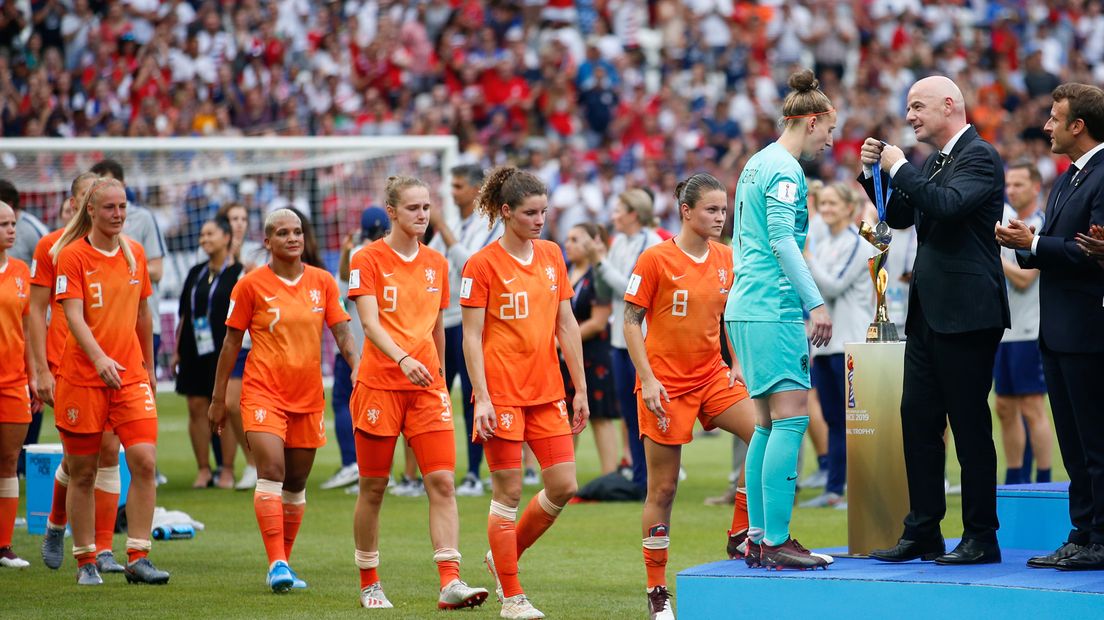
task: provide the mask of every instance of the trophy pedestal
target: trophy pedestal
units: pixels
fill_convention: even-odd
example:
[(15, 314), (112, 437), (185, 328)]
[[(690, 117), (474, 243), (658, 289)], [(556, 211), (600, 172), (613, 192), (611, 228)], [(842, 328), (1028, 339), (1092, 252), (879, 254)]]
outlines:
[(903, 382), (904, 342), (890, 343), (850, 343), (845, 345), (846, 383), (846, 425), (848, 525), (848, 555), (862, 557), (875, 549), (894, 547), (902, 531), (903, 520), (909, 509), (908, 488), (905, 470), (900, 409)]
[(875, 321), (869, 325), (866, 338), (866, 343), (892, 343), (899, 342), (897, 327), (895, 323), (891, 321)]

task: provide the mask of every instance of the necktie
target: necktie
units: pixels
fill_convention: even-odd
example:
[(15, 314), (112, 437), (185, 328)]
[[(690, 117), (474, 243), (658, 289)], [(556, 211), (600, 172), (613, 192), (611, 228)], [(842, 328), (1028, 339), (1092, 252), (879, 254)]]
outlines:
[(932, 170), (929, 180), (933, 179), (943, 168), (948, 163), (951, 161), (951, 155), (941, 152), (938, 155)]
[(1072, 186), (1074, 181), (1079, 173), (1079, 168), (1075, 165), (1071, 165), (1070, 170), (1070, 174), (1067, 176), (1068, 180), (1059, 190), (1055, 202), (1055, 206), (1057, 206), (1062, 197), (1062, 194), (1068, 190)]

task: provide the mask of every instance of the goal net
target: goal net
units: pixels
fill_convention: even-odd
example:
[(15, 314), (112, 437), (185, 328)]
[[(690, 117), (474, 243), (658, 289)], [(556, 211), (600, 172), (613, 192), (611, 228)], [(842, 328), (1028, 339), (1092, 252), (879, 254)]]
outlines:
[[(369, 206), (383, 206), (386, 177), (396, 174), (416, 176), (440, 190), (439, 199), (452, 211), (447, 172), (456, 162), (459, 144), (453, 136), (401, 136), (384, 138), (366, 137), (156, 138), (12, 139), (0, 143), (0, 177), (12, 181), (20, 192), (21, 206), (52, 229), (61, 226), (60, 208), (75, 177), (106, 157), (123, 165), (126, 184), (135, 204), (151, 209), (165, 242), (164, 274), (160, 284), (162, 342), (159, 367), (165, 368), (175, 345), (173, 341), (180, 288), (189, 269), (204, 257), (198, 248), (199, 228), (223, 206), (234, 203), (245, 206), (251, 218), (247, 240), (262, 241), (261, 223), (268, 212), (281, 207), (292, 207), (307, 215), (318, 241), (320, 254), (327, 268), (335, 274), (344, 238), (358, 229), (362, 211)], [(333, 356), (326, 352), (324, 373), (329, 374)]]

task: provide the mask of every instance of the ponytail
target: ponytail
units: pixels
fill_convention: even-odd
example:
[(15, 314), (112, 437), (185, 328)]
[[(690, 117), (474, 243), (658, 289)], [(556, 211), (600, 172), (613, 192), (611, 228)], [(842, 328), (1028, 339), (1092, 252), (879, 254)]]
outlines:
[(546, 195), (548, 190), (544, 183), (535, 175), (512, 166), (501, 166), (492, 170), (486, 178), (476, 199), (475, 207), (477, 211), (487, 215), (491, 228), (501, 216), (501, 205), (507, 205), (511, 210), (516, 208), (528, 197), (538, 195)]
[[(119, 181), (109, 177), (101, 177), (92, 183), (83, 197), (77, 210), (67, 224), (61, 236), (50, 249), (49, 253), (55, 265), (61, 250), (73, 242), (88, 236), (91, 232), (93, 227), (92, 218), (88, 209), (101, 194), (104, 189), (111, 188), (125, 189), (124, 185)], [(118, 242), (120, 249), (132, 274), (137, 271), (136, 262), (128, 238), (120, 233)]]

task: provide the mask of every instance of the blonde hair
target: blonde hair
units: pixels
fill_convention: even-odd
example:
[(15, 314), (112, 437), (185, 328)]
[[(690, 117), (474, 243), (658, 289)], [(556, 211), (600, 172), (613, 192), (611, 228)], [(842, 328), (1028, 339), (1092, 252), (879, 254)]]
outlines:
[(292, 209), (282, 208), (273, 211), (266, 216), (264, 223), (264, 235), (267, 240), (276, 229), (276, 221), (285, 218), (292, 218), (298, 222), (301, 227), (303, 223), (302, 220)]
[(782, 121), (787, 127), (801, 122), (807, 118), (834, 112), (830, 99), (819, 89), (819, 82), (815, 77), (812, 71), (808, 69), (803, 69), (794, 73), (789, 77), (788, 84), (792, 90), (784, 99), (782, 110), (783, 116)]
[[(67, 223), (61, 236), (50, 250), (51, 257), (56, 265), (60, 251), (74, 241), (84, 238), (92, 232), (93, 224), (88, 208), (98, 196), (102, 195), (103, 190), (110, 188), (118, 189), (125, 192), (125, 187), (123, 183), (111, 177), (99, 177), (87, 190), (71, 220)], [(125, 235), (119, 233), (118, 238), (119, 247), (126, 261), (131, 274), (135, 273), (137, 269), (136, 260)]]
[(618, 195), (618, 199), (627, 211), (637, 214), (637, 220), (641, 226), (647, 227), (651, 227), (655, 224), (652, 200), (648, 193), (641, 189), (640, 188), (627, 190)]
[(406, 189), (413, 187), (420, 187), (428, 189), (427, 184), (420, 179), (415, 177), (400, 175), (395, 175), (387, 178), (385, 190), (386, 198), (386, 204), (391, 206), (397, 208), (401, 199), (401, 193)]

